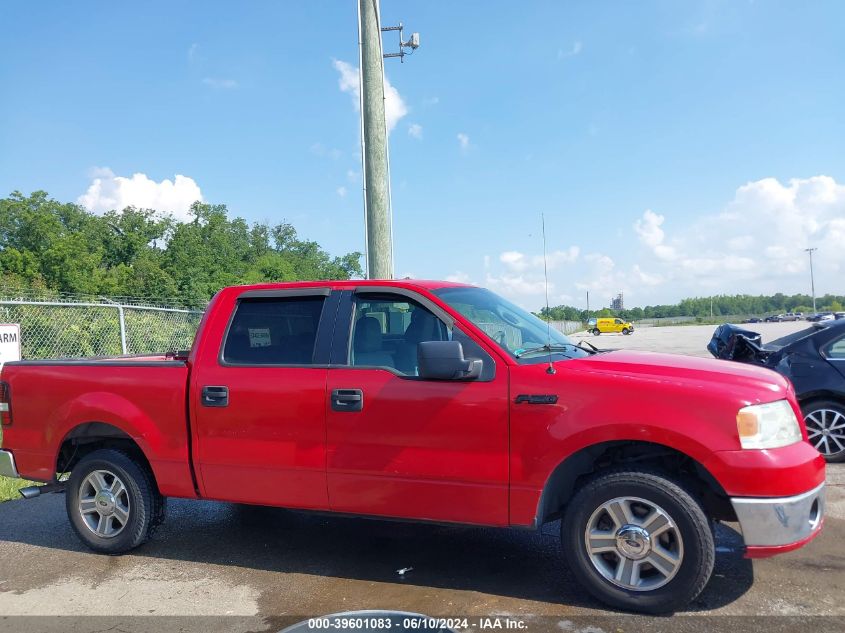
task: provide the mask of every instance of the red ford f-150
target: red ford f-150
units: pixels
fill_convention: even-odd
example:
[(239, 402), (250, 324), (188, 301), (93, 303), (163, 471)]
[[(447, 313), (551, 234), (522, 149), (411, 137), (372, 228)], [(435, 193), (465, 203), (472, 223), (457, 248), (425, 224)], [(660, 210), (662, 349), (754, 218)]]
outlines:
[(798, 548), (818, 535), (823, 523), (825, 461), (809, 443), (792, 387), (783, 377), (764, 368), (675, 355), (582, 348), (529, 313), (486, 290), (461, 284), (404, 280), (288, 283), (225, 288), (209, 304), (190, 352), (157, 356), (11, 362), (3, 368), (0, 401), (4, 448), (0, 453), (0, 474), (49, 482), (46, 487), (25, 489), (25, 496), (63, 489), (70, 523), (81, 539), (95, 551), (116, 554), (141, 545), (164, 518), (165, 497), (196, 498), (379, 517), (533, 529), (560, 518), (563, 555), (581, 583), (598, 598), (614, 606), (649, 612), (672, 611), (685, 605), (701, 592), (714, 569), (714, 520), (738, 521), (748, 557), (764, 557)]

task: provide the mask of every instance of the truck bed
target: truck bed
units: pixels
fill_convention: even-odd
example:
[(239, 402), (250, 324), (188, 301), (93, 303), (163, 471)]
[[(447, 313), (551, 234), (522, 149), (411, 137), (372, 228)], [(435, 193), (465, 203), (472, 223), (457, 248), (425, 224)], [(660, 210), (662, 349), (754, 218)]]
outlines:
[(19, 361), (7, 363), (2, 370), (2, 381), (8, 384), (13, 405), (13, 422), (4, 428), (4, 443), (13, 447), (19, 470), (30, 478), (45, 481), (52, 479), (56, 470), (55, 457), (69, 432), (79, 425), (91, 423), (108, 424), (122, 430), (137, 443), (150, 458), (150, 464), (164, 495), (196, 496), (189, 462), (190, 448), (187, 397), (189, 367), (186, 361), (163, 354), (157, 355), (104, 357), (97, 358)]

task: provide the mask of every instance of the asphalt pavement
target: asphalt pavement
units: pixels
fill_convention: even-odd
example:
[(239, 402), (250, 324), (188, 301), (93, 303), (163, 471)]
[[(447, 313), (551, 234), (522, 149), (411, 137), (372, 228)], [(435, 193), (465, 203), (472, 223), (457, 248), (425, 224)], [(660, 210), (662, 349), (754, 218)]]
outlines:
[[(113, 558), (86, 551), (71, 531), (64, 511), (64, 495), (52, 494), (31, 500), (0, 503), (0, 631), (275, 631), (302, 618), (356, 609), (391, 609), (459, 619), (456, 626), (475, 630), (504, 629), (572, 631), (576, 633), (627, 633), (633, 631), (843, 631), (845, 622), (845, 466), (833, 466), (828, 471), (828, 508), (824, 534), (802, 550), (754, 563), (739, 556), (736, 525), (719, 526), (717, 565), (711, 582), (690, 608), (672, 618), (639, 618), (610, 612), (589, 597), (562, 561), (557, 523), (545, 526), (542, 532), (415, 524), (339, 517), (221, 503), (171, 500), (168, 518), (152, 540), (131, 554)], [(599, 346), (694, 351), (705, 346), (713, 327), (642, 328), (629, 337), (614, 335), (589, 338)], [(764, 324), (772, 337), (794, 330), (795, 324)]]

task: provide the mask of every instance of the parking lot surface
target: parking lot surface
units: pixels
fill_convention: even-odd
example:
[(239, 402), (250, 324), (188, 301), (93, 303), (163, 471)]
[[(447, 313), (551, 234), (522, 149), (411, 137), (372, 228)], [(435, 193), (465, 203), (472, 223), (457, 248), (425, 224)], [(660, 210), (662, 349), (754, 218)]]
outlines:
[[(394, 609), (447, 617), (505, 615), (525, 621), (529, 630), (626, 632), (636, 630), (761, 630), (761, 621), (767, 630), (845, 630), (845, 467), (829, 467), (828, 511), (824, 533), (804, 549), (772, 559), (751, 562), (738, 555), (736, 525), (719, 526), (719, 548), (714, 578), (689, 610), (670, 620), (607, 619), (611, 614), (584, 592), (562, 561), (557, 524), (546, 525), (542, 532), (423, 525), (338, 517), (220, 503), (171, 500), (168, 519), (151, 541), (128, 556), (110, 557), (87, 552), (72, 533), (64, 512), (64, 496), (55, 494), (0, 504), (0, 630), (53, 630), (54, 620), (3, 620), (3, 616), (45, 615), (104, 616), (104, 620), (75, 620), (73, 630), (278, 630), (292, 619), (355, 609)], [(657, 350), (703, 356), (713, 326), (639, 328), (632, 336), (604, 335), (588, 339), (600, 347)], [(786, 323), (752, 325), (767, 341), (807, 325)], [(186, 616), (190, 618), (150, 620), (156, 616)], [(714, 616), (767, 616), (758, 618)], [(802, 616), (794, 619), (768, 616)], [(827, 616), (808, 621), (807, 616)]]
[[(712, 325), (685, 325), (687, 326), (636, 327), (634, 332), (628, 336), (618, 333), (594, 336), (585, 332), (578, 333), (570, 336), (576, 341), (585, 340), (602, 349), (628, 349), (665, 352), (712, 358), (706, 347), (716, 327)], [(740, 326), (761, 334), (764, 343), (768, 342), (799, 330), (811, 327), (810, 323), (800, 321), (796, 322), (744, 324)]]

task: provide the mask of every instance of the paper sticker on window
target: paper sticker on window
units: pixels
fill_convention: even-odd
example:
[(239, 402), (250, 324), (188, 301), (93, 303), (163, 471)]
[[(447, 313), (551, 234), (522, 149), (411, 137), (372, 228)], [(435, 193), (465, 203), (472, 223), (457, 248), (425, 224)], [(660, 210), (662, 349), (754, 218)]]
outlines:
[(266, 347), (271, 345), (271, 340), (269, 328), (248, 328), (250, 344), (250, 348)]

